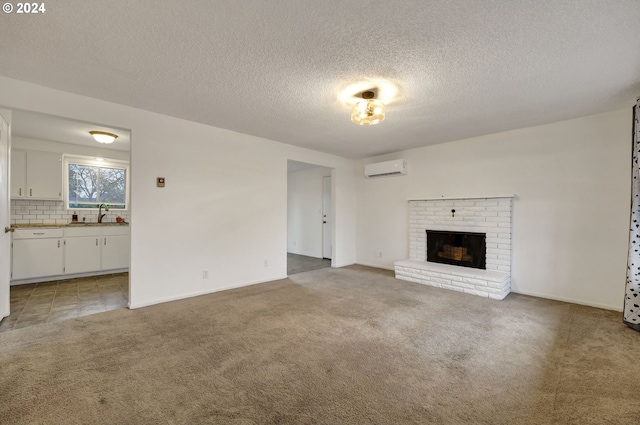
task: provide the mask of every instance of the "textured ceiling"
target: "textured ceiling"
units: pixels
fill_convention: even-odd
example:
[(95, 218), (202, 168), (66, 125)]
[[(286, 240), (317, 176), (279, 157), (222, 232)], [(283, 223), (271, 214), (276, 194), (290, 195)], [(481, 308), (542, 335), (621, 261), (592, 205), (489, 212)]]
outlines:
[[(630, 107), (640, 92), (640, 0), (571, 0), (417, 1), (313, 0), (227, 1), (205, 0), (92, 1), (58, 0), (46, 2), (47, 12), (37, 15), (0, 14), (0, 73), (5, 76), (330, 153), (358, 158)], [(363, 127), (350, 123), (348, 96), (367, 87), (376, 87), (388, 100), (387, 119), (377, 126)]]

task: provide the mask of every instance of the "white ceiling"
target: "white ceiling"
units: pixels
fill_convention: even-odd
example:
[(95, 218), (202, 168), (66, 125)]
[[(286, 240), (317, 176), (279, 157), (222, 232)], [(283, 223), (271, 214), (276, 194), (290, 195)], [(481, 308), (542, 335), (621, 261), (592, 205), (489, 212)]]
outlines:
[[(12, 135), (33, 139), (45, 140), (87, 146), (96, 148), (126, 151), (130, 151), (130, 132), (126, 130), (67, 119), (39, 113), (35, 112), (13, 109), (12, 112)], [(112, 144), (98, 144), (88, 132), (93, 130), (109, 132), (119, 136)]]
[[(342, 156), (358, 158), (630, 107), (640, 92), (640, 0), (489, 0), (483, 1), (429, 0), (275, 0), (265, 1), (181, 0), (95, 1), (59, 0), (46, 3), (46, 13), (37, 15), (0, 14), (0, 74), (75, 93), (170, 115)], [(376, 126), (362, 127), (350, 123), (349, 102), (354, 93), (375, 86), (388, 101), (386, 121)]]

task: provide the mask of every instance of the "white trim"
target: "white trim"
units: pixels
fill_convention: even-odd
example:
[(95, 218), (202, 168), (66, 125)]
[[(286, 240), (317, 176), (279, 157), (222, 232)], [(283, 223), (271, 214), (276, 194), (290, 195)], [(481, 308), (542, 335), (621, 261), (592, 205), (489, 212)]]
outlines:
[(511, 292), (514, 293), (529, 296), (546, 299), (573, 304), (580, 305), (584, 305), (613, 311), (622, 312), (623, 308), (622, 303), (618, 306), (606, 305), (608, 304), (595, 303), (578, 299), (562, 297), (551, 296), (547, 294), (540, 293), (533, 291), (528, 291), (514, 290), (512, 286)]
[(168, 297), (137, 304), (132, 304), (129, 300), (128, 309), (134, 309), (141, 308), (163, 303), (170, 302), (213, 293), (259, 284), (277, 281), (278, 280), (286, 279), (287, 275), (282, 277), (278, 277), (271, 279), (254, 281), (212, 289), (184, 294), (176, 296)]
[(82, 277), (88, 277), (102, 275), (115, 274), (128, 272), (130, 268), (123, 268), (119, 269), (114, 269), (70, 274), (49, 276), (33, 278), (18, 279), (10, 281), (10, 285), (13, 286), (26, 284), (43, 282), (64, 280)]
[(365, 263), (358, 262), (360, 263), (355, 263), (355, 265), (357, 265), (375, 268), (392, 271), (396, 270), (394, 268), (394, 267), (385, 266), (381, 265)]
[[(346, 263), (342, 264), (343, 263), (337, 263), (337, 261), (334, 265), (332, 258), (332, 263), (331, 268), (340, 268), (350, 266), (356, 264), (355, 262)], [(335, 255), (334, 256), (335, 258)]]

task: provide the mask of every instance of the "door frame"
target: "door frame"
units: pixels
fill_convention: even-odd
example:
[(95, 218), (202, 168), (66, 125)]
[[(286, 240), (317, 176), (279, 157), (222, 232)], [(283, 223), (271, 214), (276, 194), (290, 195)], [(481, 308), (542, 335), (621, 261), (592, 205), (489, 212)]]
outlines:
[[(5, 230), (2, 234), (4, 238), (0, 242), (0, 254), (3, 258), (0, 264), (0, 320), (10, 315), (10, 290), (11, 268), (11, 233)], [(0, 120), (7, 122), (7, 132), (6, 151), (1, 153), (0, 155), (6, 155), (6, 167), (0, 170), (0, 184), (6, 187), (6, 197), (0, 200), (0, 206), (5, 216), (4, 222), (0, 224), (0, 228), (5, 227), (11, 227), (10, 204), (11, 151), (11, 117), (12, 115), (10, 110), (0, 108)]]
[(333, 259), (333, 202), (332, 198), (333, 190), (332, 185), (333, 179), (331, 174), (328, 176), (322, 176), (322, 213), (323, 217), (322, 238), (322, 255), (324, 259)]

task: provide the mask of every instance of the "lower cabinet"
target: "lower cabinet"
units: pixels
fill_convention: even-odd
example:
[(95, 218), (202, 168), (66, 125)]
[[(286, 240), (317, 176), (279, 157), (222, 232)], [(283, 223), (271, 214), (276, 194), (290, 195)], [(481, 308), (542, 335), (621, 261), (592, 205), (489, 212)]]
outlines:
[(130, 240), (129, 235), (103, 235), (103, 243), (101, 251), (101, 266), (103, 270), (127, 268), (129, 267), (130, 257)]
[(64, 259), (63, 233), (62, 229), (17, 229), (13, 235), (12, 250), (13, 257), (12, 270), (12, 280), (35, 278), (43, 276), (50, 276), (63, 274), (63, 257)]
[(82, 273), (101, 270), (100, 243), (100, 237), (96, 236), (89, 236), (87, 237), (70, 237), (65, 239), (65, 249), (64, 272), (67, 274)]
[(86, 226), (86, 227), (42, 228), (16, 229), (13, 235), (12, 248), (12, 280), (24, 280), (58, 276), (62, 277), (75, 274), (127, 269), (129, 265), (130, 238), (128, 226)]

